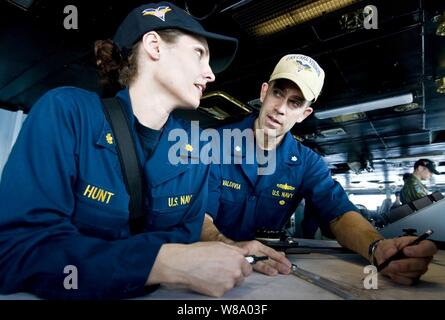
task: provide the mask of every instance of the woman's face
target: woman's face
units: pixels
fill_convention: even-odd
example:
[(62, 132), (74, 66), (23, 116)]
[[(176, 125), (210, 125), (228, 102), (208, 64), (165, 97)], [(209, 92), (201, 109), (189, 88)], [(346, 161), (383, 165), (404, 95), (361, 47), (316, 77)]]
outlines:
[(172, 95), (176, 108), (191, 108), (195, 109), (199, 106), (200, 100), (206, 87), (207, 83), (215, 81), (215, 77), (209, 65), (209, 51), (206, 38), (197, 37), (184, 34), (178, 37), (174, 43), (168, 44), (164, 42), (165, 46), (161, 54), (162, 66), (159, 76), (159, 80), (166, 90)]

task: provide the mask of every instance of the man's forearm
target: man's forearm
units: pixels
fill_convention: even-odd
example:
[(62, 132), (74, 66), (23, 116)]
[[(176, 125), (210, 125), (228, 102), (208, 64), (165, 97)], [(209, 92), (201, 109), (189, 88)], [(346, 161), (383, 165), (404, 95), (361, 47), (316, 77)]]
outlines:
[(350, 249), (360, 254), (368, 260), (368, 250), (370, 243), (375, 240), (383, 238), (367, 220), (357, 212), (349, 211), (330, 223), (330, 228), (337, 240), (341, 245)]
[(227, 244), (233, 244), (236, 243), (232, 240), (226, 237), (219, 231), (215, 225), (214, 226), (213, 219), (207, 214), (205, 214), (205, 216), (201, 234), (201, 241), (219, 241), (223, 242)]

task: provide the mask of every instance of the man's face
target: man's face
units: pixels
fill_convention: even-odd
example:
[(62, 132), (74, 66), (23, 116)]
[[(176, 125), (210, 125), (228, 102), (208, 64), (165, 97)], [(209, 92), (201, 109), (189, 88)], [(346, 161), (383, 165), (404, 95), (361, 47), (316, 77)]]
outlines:
[(422, 180), (428, 180), (432, 177), (432, 173), (428, 168), (421, 165), (418, 168), (419, 173)]
[(263, 83), (260, 98), (262, 105), (258, 119), (258, 127), (255, 129), (264, 129), (266, 135), (279, 138), (285, 135), (296, 123), (300, 123), (314, 111), (310, 106), (310, 102), (306, 100), (298, 86), (292, 82), (284, 79), (280, 79), (269, 83)]

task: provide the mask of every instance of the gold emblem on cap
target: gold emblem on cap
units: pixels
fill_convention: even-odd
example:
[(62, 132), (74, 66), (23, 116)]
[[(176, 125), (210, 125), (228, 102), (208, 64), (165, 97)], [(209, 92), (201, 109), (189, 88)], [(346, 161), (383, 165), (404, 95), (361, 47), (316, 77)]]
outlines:
[(192, 152), (193, 150), (193, 149), (192, 145), (188, 144), (185, 145), (185, 150), (189, 152)]
[(284, 200), (280, 200), (279, 203), (281, 205), (285, 205), (286, 202)]
[(299, 60), (295, 60), (296, 65), (297, 63), (297, 68), (298, 72), (302, 71), (306, 71), (313, 72), (313, 71), (310, 65), (306, 64)]
[(107, 133), (105, 138), (106, 138), (107, 143), (111, 145), (112, 143), (113, 145), (113, 138), (111, 134), (112, 133)]
[(163, 21), (165, 21), (165, 14), (173, 10), (168, 6), (160, 6), (156, 8), (148, 8), (142, 11), (143, 16), (145, 16), (149, 15), (154, 16), (162, 20)]
[(291, 191), (295, 190), (295, 187), (292, 186), (287, 184), (287, 183), (283, 184), (277, 184), (276, 186), (281, 189), (284, 190)]

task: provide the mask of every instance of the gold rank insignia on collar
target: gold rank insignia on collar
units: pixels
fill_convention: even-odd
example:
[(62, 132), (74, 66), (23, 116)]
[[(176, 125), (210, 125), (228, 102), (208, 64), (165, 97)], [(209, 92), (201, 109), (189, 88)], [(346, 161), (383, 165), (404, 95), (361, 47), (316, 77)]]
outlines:
[(291, 191), (295, 190), (295, 187), (287, 184), (287, 183), (283, 184), (277, 184), (276, 186), (281, 189), (284, 190), (289, 191)]
[(186, 151), (191, 152), (193, 151), (193, 146), (189, 144), (186, 144), (184, 148), (185, 148)]
[(112, 143), (113, 145), (113, 138), (111, 134), (112, 133), (107, 133), (105, 138), (106, 138), (107, 143), (111, 145)]

